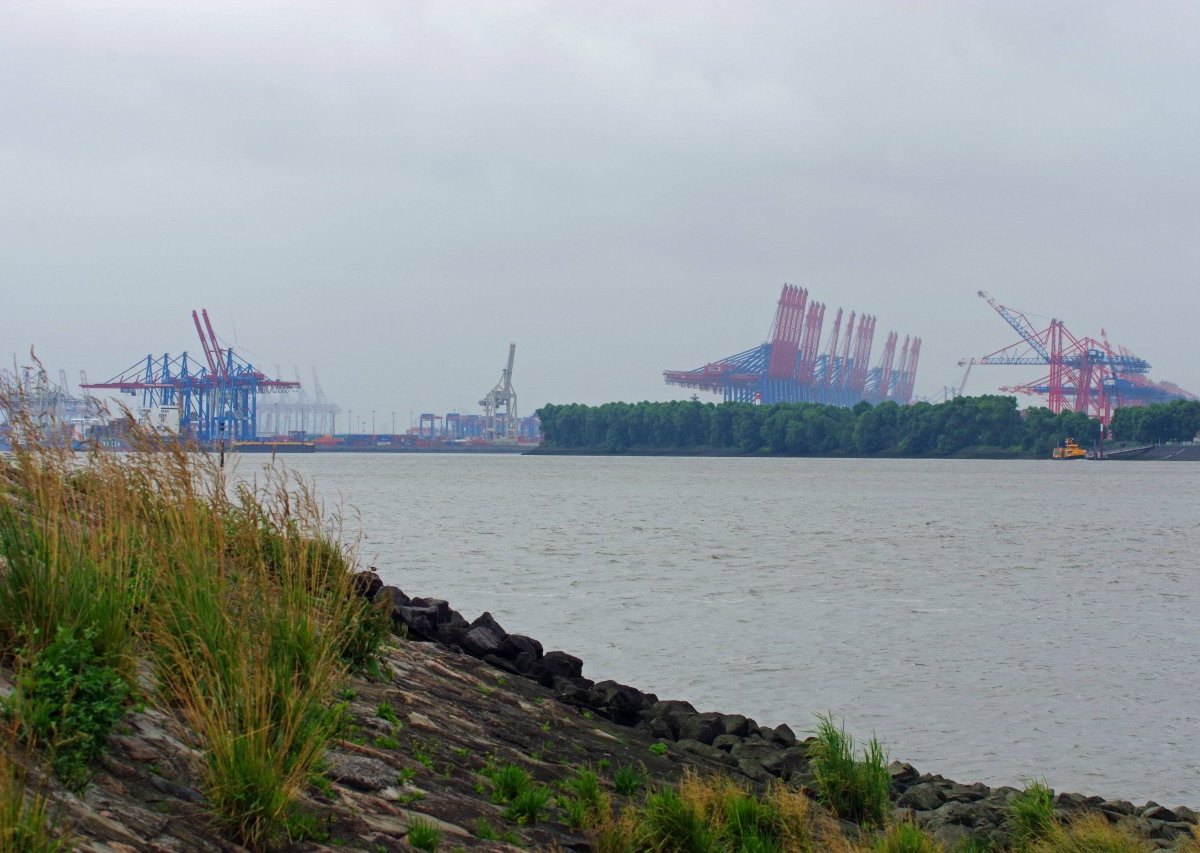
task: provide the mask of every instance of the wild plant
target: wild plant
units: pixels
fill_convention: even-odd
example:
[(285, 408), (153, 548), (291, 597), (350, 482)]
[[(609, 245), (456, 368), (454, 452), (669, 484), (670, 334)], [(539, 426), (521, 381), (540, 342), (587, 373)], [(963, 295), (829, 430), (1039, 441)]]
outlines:
[(487, 774), (493, 786), (492, 802), (499, 804), (510, 802), (530, 787), (530, 779), (529, 774), (517, 765), (509, 764), (502, 768), (491, 770)]
[(1053, 792), (1042, 780), (1031, 780), (1020, 794), (1013, 798), (1008, 807), (1005, 823), (1010, 833), (1015, 851), (1031, 850), (1039, 842), (1049, 838), (1054, 832), (1057, 826), (1054, 814), (1053, 801)]
[[(6, 750), (0, 750), (0, 850), (4, 853), (59, 853), (73, 848), (72, 838), (55, 828), (47, 797), (42, 793), (33, 791), (27, 768), (11, 758)], [(10, 723), (8, 730), (0, 733), (8, 743), (17, 737)]]
[[(1156, 849), (1153, 843), (1128, 826), (1110, 824), (1104, 816), (1090, 812), (1069, 821), (1064, 825), (1054, 825), (1046, 834), (1026, 848), (1034, 853), (1149, 853)], [(1186, 845), (1181, 850), (1188, 850)]]
[(566, 811), (569, 825), (578, 828), (586, 828), (597, 825), (608, 816), (611, 807), (608, 797), (601, 786), (597, 774), (589, 768), (580, 768), (574, 777), (566, 780), (562, 784), (563, 789), (571, 795), (561, 799), (560, 803)]
[(674, 850), (686, 850), (696, 853), (721, 850), (718, 839), (712, 831), (701, 808), (694, 803), (683, 798), (674, 788), (664, 788), (648, 796), (643, 806), (639, 833), (649, 849)]
[(910, 820), (904, 820), (891, 825), (887, 829), (874, 845), (874, 853), (941, 853), (943, 848), (922, 829)]
[(525, 788), (511, 798), (503, 813), (504, 817), (520, 825), (531, 825), (537, 822), (548, 803), (551, 795), (550, 789), (544, 786)]
[(19, 724), (19, 735), (28, 744), (47, 743), (53, 772), (70, 790), (81, 791), (92, 778), (91, 764), (103, 752), (112, 729), (124, 714), (124, 704), (131, 690), (120, 673), (97, 656), (91, 631), (76, 636), (72, 629), (60, 628), (51, 643), (41, 648), (29, 663), (21, 667), (14, 696), (5, 704)]
[(613, 788), (616, 793), (623, 796), (631, 796), (639, 791), (644, 787), (647, 777), (643, 768), (633, 765), (618, 765), (612, 775)]
[(856, 756), (854, 741), (841, 726), (835, 725), (831, 715), (819, 715), (815, 741), (809, 748), (808, 753), (819, 800), (841, 818), (868, 826), (883, 826), (889, 811), (890, 777), (888, 773), (886, 755), (879, 741), (873, 736), (861, 752), (861, 758)]
[(431, 853), (439, 848), (441, 838), (441, 832), (433, 823), (423, 818), (415, 818), (408, 826), (407, 840), (414, 848)]

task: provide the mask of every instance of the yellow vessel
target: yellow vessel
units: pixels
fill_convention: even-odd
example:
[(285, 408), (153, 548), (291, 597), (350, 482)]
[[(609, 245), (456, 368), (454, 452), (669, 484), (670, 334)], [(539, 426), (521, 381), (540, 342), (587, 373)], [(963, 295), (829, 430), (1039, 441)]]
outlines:
[(1087, 451), (1078, 445), (1073, 438), (1067, 437), (1061, 446), (1054, 448), (1052, 452), (1052, 459), (1061, 459), (1065, 460), (1076, 459), (1087, 459)]

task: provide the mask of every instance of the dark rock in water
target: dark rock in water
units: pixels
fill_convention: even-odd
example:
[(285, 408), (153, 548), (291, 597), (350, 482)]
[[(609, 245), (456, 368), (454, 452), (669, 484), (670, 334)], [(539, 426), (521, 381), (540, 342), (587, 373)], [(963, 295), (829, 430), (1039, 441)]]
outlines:
[(599, 708), (607, 718), (622, 725), (635, 725), (640, 718), (641, 713), (653, 705), (657, 698), (643, 693), (635, 688), (609, 680), (596, 683), (594, 690), (599, 698)]
[(1132, 803), (1122, 800), (1106, 800), (1096, 807), (1101, 811), (1120, 816), (1128, 816), (1135, 814), (1135, 808)]
[(758, 729), (759, 734), (763, 739), (783, 747), (790, 747), (796, 745), (797, 739), (792, 729), (787, 724), (780, 724), (773, 729), (762, 725)]
[(727, 734), (722, 714), (709, 712), (692, 715), (684, 719), (680, 724), (679, 733), (680, 740), (694, 740), (710, 746), (718, 735)]
[(697, 713), (696, 709), (689, 702), (678, 700), (664, 700), (653, 703), (650, 708), (643, 712), (643, 720), (657, 719), (663, 721), (671, 730), (670, 739), (678, 740), (683, 721)]
[(406, 627), (410, 638), (433, 640), (437, 639), (437, 629), (440, 623), (438, 619), (438, 612), (436, 608), (416, 606), (397, 606), (393, 608), (392, 618), (394, 622)]
[(464, 625), (459, 625), (452, 622), (436, 626), (436, 639), (443, 644), (450, 646), (460, 646), (468, 631), (468, 627)]
[(928, 782), (922, 782), (908, 788), (898, 801), (899, 805), (909, 807), (919, 811), (932, 811), (940, 807), (943, 802), (942, 792), (936, 783)]
[(952, 783), (942, 791), (947, 802), (974, 802), (982, 799), (990, 794), (990, 788), (980, 783), (965, 785)]
[(407, 607), (412, 599), (409, 598), (400, 587), (381, 587), (376, 594), (376, 599), (383, 599), (391, 602), (391, 607)]
[(478, 626), (470, 628), (460, 642), (462, 647), (471, 656), (482, 658), (487, 655), (497, 655), (501, 647), (501, 638), (487, 627)]
[(1174, 822), (1178, 820), (1175, 812), (1150, 800), (1140, 811), (1140, 816), (1144, 818), (1163, 821)]
[(638, 726), (651, 735), (651, 736), (663, 741), (671, 741), (675, 740), (677, 736), (677, 732), (673, 730), (665, 718), (653, 718), (646, 720), (645, 718)]
[(895, 761), (888, 766), (888, 770), (891, 780), (893, 788), (898, 789), (904, 789), (918, 778), (919, 773), (911, 764)]
[(551, 651), (546, 654), (530, 668), (529, 674), (545, 686), (552, 687), (555, 677), (579, 678), (582, 674), (582, 662), (579, 658), (560, 651)]
[(500, 640), (506, 637), (507, 633), (494, 618), (490, 612), (485, 612), (469, 624), (473, 628), (477, 628), (481, 627), (489, 629)]
[(593, 683), (590, 679), (568, 676), (554, 676), (551, 686), (554, 688), (556, 699), (574, 705), (588, 707), (592, 707), (595, 697), (592, 690)]
[(513, 665), (521, 674), (531, 677), (535, 677), (532, 671), (539, 659), (532, 654), (528, 653), (522, 653), (513, 658)]
[(722, 734), (715, 738), (712, 745), (717, 748), (727, 752), (732, 752), (734, 747), (742, 743), (742, 739), (734, 735)]
[(540, 642), (527, 636), (515, 634), (508, 634), (503, 637), (500, 654), (504, 657), (514, 660), (518, 659), (521, 655), (530, 655), (533, 660), (539, 660), (543, 655), (543, 648)]
[(691, 754), (704, 757), (724, 765), (732, 767), (738, 766), (737, 761), (729, 754), (712, 746), (693, 739), (681, 739), (675, 744), (678, 749)]
[(379, 575), (373, 571), (359, 571), (353, 577), (353, 582), (356, 593), (361, 596), (373, 601), (378, 593), (384, 587), (383, 582)]
[(740, 714), (722, 714), (721, 717), (725, 733), (740, 737), (744, 737), (754, 729), (757, 729), (757, 724), (752, 720)]

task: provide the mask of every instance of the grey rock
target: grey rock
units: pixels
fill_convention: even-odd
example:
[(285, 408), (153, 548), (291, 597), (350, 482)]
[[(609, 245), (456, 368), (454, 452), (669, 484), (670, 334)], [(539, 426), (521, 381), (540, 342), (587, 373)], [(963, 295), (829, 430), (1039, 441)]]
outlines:
[(353, 577), (353, 583), (356, 594), (369, 600), (374, 600), (379, 591), (384, 587), (383, 582), (379, 575), (374, 571), (359, 571)]
[(679, 737), (681, 741), (685, 739), (695, 740), (707, 745), (711, 745), (717, 736), (726, 733), (723, 715), (709, 712), (694, 715), (683, 720), (680, 725), (679, 732)]
[(772, 781), (772, 776), (764, 770), (762, 766), (756, 762), (746, 759), (742, 759), (737, 762), (738, 768), (742, 774), (757, 782), (766, 783)]
[[(788, 748), (797, 745), (797, 739), (792, 729), (787, 724), (781, 724), (770, 730), (766, 726), (759, 727), (760, 736), (783, 747)], [(771, 732), (767, 735), (765, 732)]]
[(470, 623), (470, 628), (486, 628), (492, 632), (497, 638), (502, 639), (507, 636), (507, 632), (499, 624), (494, 618), (490, 612), (485, 612)]
[(969, 803), (981, 800), (990, 794), (990, 790), (987, 786), (980, 783), (975, 783), (970, 785), (952, 784), (943, 791), (946, 801)]
[(482, 658), (486, 655), (495, 655), (500, 651), (501, 637), (494, 633), (489, 627), (477, 626), (470, 629), (462, 639), (461, 644), (462, 648), (473, 656)]
[(677, 748), (693, 755), (704, 757), (727, 766), (737, 766), (737, 761), (728, 754), (717, 748), (694, 739), (681, 739), (676, 743)]
[(381, 790), (395, 784), (398, 776), (397, 770), (384, 762), (369, 756), (335, 753), (329, 755), (329, 766), (328, 773), (331, 778), (363, 792), (371, 792)]
[(543, 655), (543, 648), (540, 642), (527, 636), (515, 634), (509, 634), (503, 637), (500, 655), (510, 659), (516, 659), (521, 655), (530, 655), (533, 660), (539, 660)]
[(726, 752), (730, 752), (738, 745), (742, 743), (742, 739), (734, 735), (722, 734), (715, 738), (712, 745)]
[(943, 803), (943, 795), (937, 784), (930, 782), (922, 782), (909, 787), (899, 799), (897, 804), (921, 811), (932, 811), (939, 808)]
[(752, 730), (758, 728), (754, 721), (740, 714), (721, 714), (720, 716), (724, 729), (724, 733), (734, 735), (740, 737), (744, 737)]
[(893, 785), (899, 784), (906, 786), (910, 783), (915, 781), (919, 776), (918, 771), (910, 764), (904, 763), (897, 761), (893, 761), (889, 765), (887, 769)]

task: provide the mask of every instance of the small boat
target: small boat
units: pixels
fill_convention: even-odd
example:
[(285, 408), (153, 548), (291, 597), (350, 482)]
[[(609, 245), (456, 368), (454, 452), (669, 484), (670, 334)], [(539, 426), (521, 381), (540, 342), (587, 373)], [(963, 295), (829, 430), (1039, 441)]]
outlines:
[(1053, 448), (1052, 455), (1052, 459), (1060, 460), (1087, 459), (1087, 451), (1078, 445), (1073, 438), (1067, 437), (1061, 446)]

